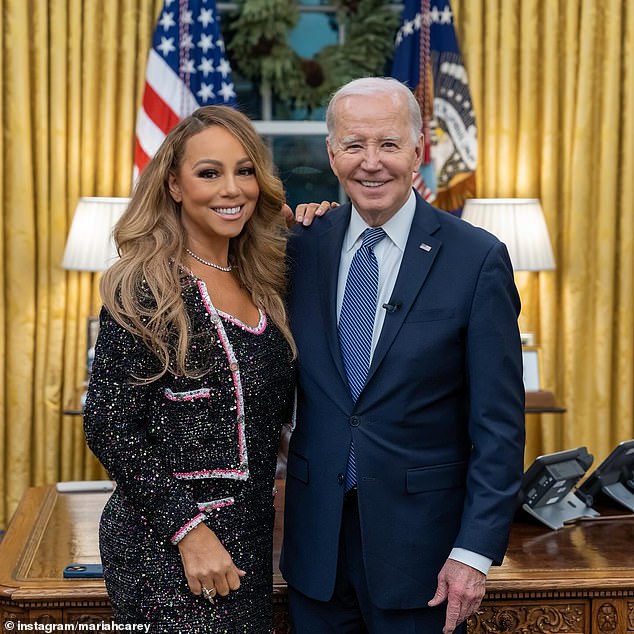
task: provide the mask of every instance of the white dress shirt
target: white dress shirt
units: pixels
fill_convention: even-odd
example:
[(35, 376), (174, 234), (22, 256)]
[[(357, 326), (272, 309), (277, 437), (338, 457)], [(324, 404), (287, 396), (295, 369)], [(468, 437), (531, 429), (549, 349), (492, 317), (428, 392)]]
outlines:
[[(379, 268), (378, 294), (371, 349), (371, 356), (374, 352), (383, 326), (386, 313), (385, 304), (389, 304), (400, 268), (416, 207), (416, 198), (413, 189), (407, 201), (382, 227), (387, 235), (373, 248)], [(350, 222), (343, 240), (339, 270), (337, 294), (337, 319), (339, 319), (343, 301), (346, 281), (353, 257), (362, 242), (362, 234), (369, 226), (361, 217), (353, 205)], [(492, 563), (491, 559), (474, 552), (460, 548), (454, 548), (448, 557), (473, 567), (486, 575)]]
[[(416, 199), (413, 191), (403, 207), (382, 226), (386, 236), (373, 248), (379, 267), (377, 309), (375, 317), (371, 350), (373, 354), (384, 322), (386, 311), (383, 305), (388, 304), (396, 281), (415, 211)], [(343, 301), (346, 281), (353, 257), (363, 241), (362, 234), (369, 226), (361, 217), (353, 205), (349, 226), (343, 240), (339, 272), (337, 295), (337, 318), (339, 319)]]

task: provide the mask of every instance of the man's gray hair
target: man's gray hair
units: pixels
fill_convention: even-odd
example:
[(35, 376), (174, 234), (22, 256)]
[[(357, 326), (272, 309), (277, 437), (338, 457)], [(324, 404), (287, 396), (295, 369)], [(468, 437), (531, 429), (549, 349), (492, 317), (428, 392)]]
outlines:
[(343, 98), (350, 96), (363, 96), (372, 97), (378, 94), (384, 94), (392, 96), (400, 95), (406, 101), (408, 109), (408, 116), (413, 145), (417, 144), (422, 130), (422, 119), (419, 105), (411, 90), (398, 80), (388, 77), (366, 77), (353, 80), (344, 85), (333, 94), (329, 102), (326, 113), (326, 120), (329, 142), (334, 143), (334, 131), (336, 126), (335, 115), (336, 104)]

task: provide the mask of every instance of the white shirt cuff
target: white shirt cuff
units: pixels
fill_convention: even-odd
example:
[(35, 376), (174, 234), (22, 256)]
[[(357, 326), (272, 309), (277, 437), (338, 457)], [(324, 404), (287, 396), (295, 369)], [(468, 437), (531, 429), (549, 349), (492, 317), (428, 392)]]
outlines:
[(470, 566), (486, 575), (487, 575), (492, 563), (491, 559), (469, 550), (461, 548), (453, 548), (449, 556), (449, 558)]

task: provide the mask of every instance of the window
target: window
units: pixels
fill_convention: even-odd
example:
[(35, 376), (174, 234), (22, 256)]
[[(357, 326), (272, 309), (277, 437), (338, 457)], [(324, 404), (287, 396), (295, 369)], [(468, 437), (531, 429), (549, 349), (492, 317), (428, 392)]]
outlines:
[[(260, 134), (266, 139), (273, 152), (273, 157), (286, 190), (288, 204), (293, 208), (300, 202), (345, 201), (346, 196), (330, 169), (325, 142), (326, 132), (324, 107), (309, 112), (305, 109), (290, 108), (287, 104), (277, 100), (265, 86), (257, 86), (237, 73), (233, 63), (233, 78), (240, 109), (251, 118)], [(338, 24), (335, 7), (326, 0), (287, 0), (297, 2), (300, 10), (300, 19), (289, 35), (289, 43), (301, 57), (312, 58), (322, 47), (345, 41), (345, 25)], [(236, 2), (219, 2), (217, 7), (221, 14), (236, 11)], [(385, 2), (400, 14), (403, 4), (397, 2)]]
[[(252, 119), (257, 129), (269, 144), (287, 195), (287, 199), (292, 208), (302, 202), (320, 202), (325, 199), (344, 201), (345, 196), (330, 168), (325, 143), (326, 131), (324, 107), (309, 112), (305, 109), (294, 109), (282, 102), (277, 101), (267, 88), (258, 86), (238, 74), (233, 64), (233, 77), (240, 109)], [(300, 19), (289, 36), (289, 43), (301, 56), (310, 58), (324, 46), (337, 43), (345, 36), (344, 29), (339, 28), (333, 6), (323, 0), (299, 0)], [(220, 14), (235, 10), (235, 2), (217, 2)]]

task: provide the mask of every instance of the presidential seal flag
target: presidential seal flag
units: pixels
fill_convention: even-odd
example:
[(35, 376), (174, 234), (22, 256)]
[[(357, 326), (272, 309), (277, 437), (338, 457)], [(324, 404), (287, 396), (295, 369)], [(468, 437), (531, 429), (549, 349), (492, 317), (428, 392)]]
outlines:
[(414, 185), (427, 200), (432, 200), (440, 208), (460, 214), (465, 198), (475, 196), (475, 172), (477, 164), (477, 140), (475, 115), (466, 72), (454, 28), (453, 14), (448, 0), (405, 0), (400, 27), (396, 36), (392, 75), (412, 88), (420, 104), (423, 117), (423, 132), (425, 139), (425, 153), (421, 173), (414, 176)]
[(235, 106), (235, 93), (230, 64), (226, 58), (219, 17), (214, 0), (164, 0), (154, 33), (146, 69), (146, 79), (142, 103), (137, 116), (134, 169), (136, 178), (152, 157), (171, 128), (182, 119), (201, 106), (215, 104)]

